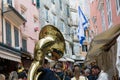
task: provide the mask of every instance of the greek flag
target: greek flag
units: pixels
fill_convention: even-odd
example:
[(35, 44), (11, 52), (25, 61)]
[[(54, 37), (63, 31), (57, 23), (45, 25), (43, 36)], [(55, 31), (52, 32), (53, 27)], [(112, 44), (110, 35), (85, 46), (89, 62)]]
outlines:
[(79, 5), (78, 8), (78, 16), (79, 14), (78, 19), (78, 24), (77, 35), (80, 43), (80, 47), (82, 45), (84, 40), (85, 40), (85, 36), (84, 31), (87, 29), (88, 25), (87, 27), (88, 23), (87, 25), (88, 22), (80, 7)]

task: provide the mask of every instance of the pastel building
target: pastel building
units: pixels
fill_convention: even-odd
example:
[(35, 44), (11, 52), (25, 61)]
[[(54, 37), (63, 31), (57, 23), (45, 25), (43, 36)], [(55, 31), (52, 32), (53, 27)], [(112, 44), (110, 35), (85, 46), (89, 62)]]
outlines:
[[(1, 63), (0, 67), (2, 67), (1, 71), (0, 72), (8, 73), (16, 67), (17, 67), (17, 64), (22, 64), (27, 68), (30, 66), (26, 64), (30, 63), (28, 62), (26, 63), (25, 61), (30, 61), (33, 56), (34, 46), (36, 42), (38, 39), (39, 32), (40, 26), (39, 20), (38, 9), (32, 0), (0, 0), (0, 34), (0, 65)], [(26, 65), (24, 65), (25, 63)], [(13, 66), (14, 65), (16, 66)]]
[[(100, 68), (107, 72), (109, 76), (109, 80), (117, 80), (118, 78), (118, 71), (120, 67), (119, 65), (120, 63), (120, 59), (118, 57), (120, 57), (119, 55), (119, 51), (120, 49), (118, 45), (119, 45), (119, 41), (120, 41), (118, 37), (120, 34), (120, 4), (120, 0), (90, 0), (90, 30), (89, 28), (90, 35), (89, 35), (92, 41), (91, 42), (88, 54), (86, 59), (86, 63), (91, 63), (91, 62), (95, 63), (100, 66)], [(118, 70), (115, 68), (118, 67)], [(117, 60), (116, 58), (117, 57)]]
[(120, 15), (119, 17), (120, 13), (119, 15), (120, 12), (119, 7), (120, 9), (119, 0), (113, 1), (115, 0), (90, 0), (90, 20), (91, 24), (90, 22), (90, 27), (92, 31), (93, 34), (94, 32), (94, 35), (98, 34), (105, 31), (106, 30), (111, 27), (115, 25), (120, 23)]

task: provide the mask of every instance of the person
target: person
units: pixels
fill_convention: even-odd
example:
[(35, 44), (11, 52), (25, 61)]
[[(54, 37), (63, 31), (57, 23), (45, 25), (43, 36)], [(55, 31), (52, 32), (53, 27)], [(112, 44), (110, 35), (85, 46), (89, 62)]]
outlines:
[(0, 80), (5, 80), (5, 75), (4, 74), (0, 74)]
[(83, 75), (83, 71), (80, 75), (81, 70), (80, 72), (80, 68), (79, 65), (75, 65), (74, 68), (74, 77), (70, 79), (73, 80), (88, 80), (88, 78)]
[(73, 77), (73, 73), (72, 70), (68, 69), (66, 72), (66, 76), (67, 74), (71, 79)]
[(93, 80), (110, 80), (108, 78), (108, 74), (104, 72), (104, 71), (99, 68), (99, 66), (95, 65), (96, 66), (92, 66), (91, 71), (92, 69), (92, 73), (95, 77), (95, 79)]
[(48, 60), (47, 61), (45, 58), (43, 67), (38, 69), (38, 72), (42, 72), (42, 73), (38, 78), (38, 80), (59, 80), (55, 74), (51, 69), (50, 71), (50, 68)]
[(88, 80), (94, 80), (93, 77), (95, 77), (91, 74), (91, 70), (88, 68), (87, 67), (84, 71), (86, 77), (87, 75)]
[(58, 76), (59, 80), (70, 80), (70, 77), (66, 75), (66, 74), (63, 70), (63, 64), (61, 62), (57, 62), (55, 66), (56, 71), (55, 69), (56, 76)]
[(25, 72), (23, 67), (21, 66), (19, 66), (18, 69), (18, 80), (27, 80), (27, 76)]
[(18, 75), (16, 71), (12, 71), (9, 76), (9, 80), (18, 80)]

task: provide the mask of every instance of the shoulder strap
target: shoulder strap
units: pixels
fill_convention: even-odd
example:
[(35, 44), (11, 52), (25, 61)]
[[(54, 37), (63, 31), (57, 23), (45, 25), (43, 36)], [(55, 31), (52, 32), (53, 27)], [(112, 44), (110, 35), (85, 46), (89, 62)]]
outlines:
[(63, 76), (63, 80), (65, 80), (65, 75), (66, 77), (65, 73)]
[(57, 80), (61, 80), (59, 76), (54, 72), (54, 75), (59, 79)]

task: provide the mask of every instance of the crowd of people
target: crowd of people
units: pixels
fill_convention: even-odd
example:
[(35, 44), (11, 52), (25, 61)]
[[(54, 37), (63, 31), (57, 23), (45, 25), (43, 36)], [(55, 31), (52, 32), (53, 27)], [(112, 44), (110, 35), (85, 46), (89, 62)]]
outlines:
[[(106, 73), (102, 70), (98, 67), (100, 66), (95, 65), (88, 68), (89, 67), (83, 68), (81, 68), (79, 64), (73, 64), (73, 68), (71, 69), (66, 69), (68, 70), (63, 69), (63, 64), (62, 62), (58, 62), (52, 67), (48, 66), (51, 64), (46, 60), (45, 61), (42, 69), (43, 74), (40, 75), (38, 79), (39, 80), (109, 80), (108, 77), (107, 73)], [(42, 70), (40, 69), (39, 71), (38, 69), (38, 72)]]
[(0, 80), (27, 80), (27, 73), (28, 71), (21, 66), (18, 67), (18, 68), (10, 72), (9, 75), (3, 74), (5, 73), (0, 73)]
[[(52, 67), (50, 67), (50, 62), (49, 64), (48, 60), (45, 59), (44, 64), (42, 68), (38, 69), (38, 72), (41, 72), (42, 70), (42, 74), (38, 77), (38, 80), (109, 80), (108, 77), (107, 73), (106, 73), (102, 70), (96, 65), (92, 66), (88, 68), (89, 67), (83, 68), (81, 68), (79, 64), (73, 64), (73, 68), (70, 70), (71, 69), (64, 70), (63, 67), (63, 63), (61, 62), (54, 63), (56, 64)], [(4, 74), (0, 74), (0, 80), (27, 80), (27, 75), (28, 71), (21, 67), (20, 66), (18, 71), (13, 71), (9, 74), (9, 78), (7, 79), (5, 79), (5, 75)]]

